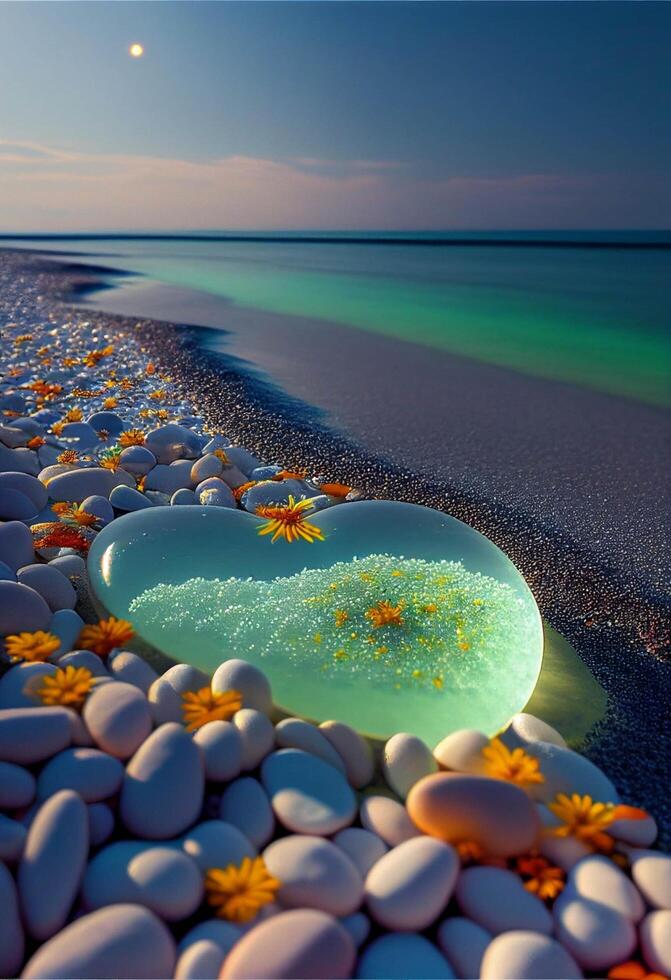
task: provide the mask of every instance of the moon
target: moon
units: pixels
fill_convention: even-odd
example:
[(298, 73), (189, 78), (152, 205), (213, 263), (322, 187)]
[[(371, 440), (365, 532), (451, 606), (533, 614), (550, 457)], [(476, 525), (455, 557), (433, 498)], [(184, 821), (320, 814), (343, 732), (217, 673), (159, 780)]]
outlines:
[(132, 43), (129, 48), (129, 54), (134, 58), (139, 58), (143, 56), (144, 52), (144, 48), (142, 44), (138, 43)]

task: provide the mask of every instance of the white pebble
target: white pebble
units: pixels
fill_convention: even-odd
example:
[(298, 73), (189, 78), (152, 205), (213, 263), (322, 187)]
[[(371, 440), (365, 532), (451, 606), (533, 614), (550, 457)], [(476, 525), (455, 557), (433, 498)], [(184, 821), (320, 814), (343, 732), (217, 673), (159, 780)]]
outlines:
[(207, 723), (198, 729), (194, 735), (194, 740), (201, 750), (203, 755), (206, 780), (218, 782), (227, 782), (236, 777), (241, 772), (242, 758), (242, 740), (236, 727), (231, 722), (216, 720)]
[(413, 785), (425, 776), (437, 771), (438, 767), (429, 749), (423, 741), (416, 736), (406, 733), (397, 733), (388, 740), (384, 747), (382, 761), (382, 771), (388, 784), (402, 799), (406, 797)]

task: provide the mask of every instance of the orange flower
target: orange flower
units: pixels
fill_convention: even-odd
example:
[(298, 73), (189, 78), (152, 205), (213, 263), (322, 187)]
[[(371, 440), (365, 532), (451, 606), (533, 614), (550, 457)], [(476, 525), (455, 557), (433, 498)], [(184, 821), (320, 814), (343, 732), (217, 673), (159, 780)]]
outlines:
[(492, 778), (505, 780), (520, 786), (535, 783), (542, 783), (546, 780), (541, 772), (538, 760), (527, 753), (521, 748), (515, 748), (511, 752), (499, 738), (492, 738), (489, 745), (482, 750), (482, 755), (486, 761), (485, 766), (485, 773)]
[(560, 894), (564, 887), (566, 878), (563, 869), (554, 866), (543, 856), (530, 855), (517, 858), (516, 869), (523, 879), (525, 888), (543, 900), (553, 900)]
[(31, 526), (35, 550), (53, 547), (60, 547), (73, 548), (86, 553), (90, 547), (90, 543), (87, 539), (78, 529), (59, 522), (48, 522)]
[(244, 483), (239, 486), (233, 490), (234, 499), (239, 502), (246, 491), (257, 484), (258, 481), (253, 480)]
[(233, 864), (228, 865), (225, 869), (213, 868), (207, 871), (205, 881), (206, 902), (215, 909), (216, 916), (234, 922), (244, 924), (254, 919), (261, 908), (273, 901), (282, 883), (270, 874), (262, 857), (251, 858), (245, 857), (239, 867)]
[(82, 707), (94, 683), (93, 673), (88, 668), (68, 666), (64, 669), (58, 669), (53, 675), (40, 678), (42, 684), (35, 692), (45, 706), (63, 706), (77, 710)]
[(106, 398), (105, 398), (102, 404), (102, 408), (105, 410), (112, 410), (117, 407), (118, 403), (118, 398), (111, 396)]
[(307, 477), (307, 470), (302, 470), (296, 471), (283, 469), (271, 477), (271, 480), (275, 482), (280, 482), (286, 479), (302, 480)]
[(78, 452), (70, 449), (71, 450), (66, 450), (57, 456), (57, 462), (63, 464), (73, 464), (77, 462), (79, 458)]
[(230, 460), (228, 456), (223, 449), (217, 449), (213, 451), (213, 455), (217, 457), (222, 463), (225, 466), (230, 464)]
[(557, 795), (554, 803), (549, 804), (549, 808), (563, 824), (551, 831), (554, 835), (560, 837), (574, 836), (579, 840), (600, 850), (608, 852), (613, 848), (613, 840), (605, 831), (614, 820), (615, 806), (611, 803), (594, 802), (591, 796), (574, 794), (570, 797), (566, 794), (561, 793)]
[(83, 416), (82, 410), (77, 407), (69, 409), (62, 421), (65, 423), (77, 422), (82, 420)]
[(10, 635), (5, 638), (6, 653), (14, 660), (19, 661), (35, 662), (46, 661), (61, 645), (61, 639), (50, 632), (41, 631), (25, 632)]
[(182, 695), (184, 721), (187, 732), (193, 732), (209, 722), (217, 720), (228, 721), (242, 706), (242, 696), (240, 692), (232, 689), (221, 692), (213, 692), (210, 687), (204, 687), (196, 692), (187, 692)]
[(35, 436), (28, 441), (27, 446), (29, 448), (35, 450), (39, 449), (41, 446), (45, 444), (45, 439), (39, 436)]
[(97, 524), (99, 520), (97, 516), (83, 510), (76, 503), (70, 504), (57, 503), (52, 506), (52, 510), (59, 515), (60, 519), (67, 523), (85, 527), (91, 527)]
[(130, 429), (121, 433), (118, 440), (120, 446), (124, 447), (136, 446), (140, 446), (144, 445), (145, 439), (145, 433), (139, 429)]
[(311, 543), (325, 540), (323, 533), (319, 528), (307, 521), (305, 511), (314, 508), (312, 501), (307, 499), (296, 502), (290, 494), (287, 505), (260, 506), (256, 508), (256, 515), (269, 519), (259, 528), (258, 535), (273, 534), (272, 544), (282, 537), (289, 543), (301, 539)]
[(608, 980), (669, 980), (667, 976), (656, 973), (651, 973), (640, 963), (634, 960), (630, 960), (617, 965), (611, 968), (607, 975)]
[(66, 423), (63, 421), (59, 421), (52, 424), (51, 428), (51, 432), (56, 436), (60, 436)]
[(79, 636), (77, 643), (79, 649), (87, 649), (97, 654), (102, 658), (106, 657), (112, 650), (123, 645), (135, 636), (135, 631), (130, 622), (110, 616), (107, 620), (102, 619), (95, 625), (88, 625), (83, 628)]
[(365, 615), (371, 622), (376, 629), (386, 626), (401, 626), (404, 621), (401, 614), (404, 606), (402, 601), (397, 606), (392, 606), (390, 602), (386, 600), (382, 600), (374, 607), (368, 610)]

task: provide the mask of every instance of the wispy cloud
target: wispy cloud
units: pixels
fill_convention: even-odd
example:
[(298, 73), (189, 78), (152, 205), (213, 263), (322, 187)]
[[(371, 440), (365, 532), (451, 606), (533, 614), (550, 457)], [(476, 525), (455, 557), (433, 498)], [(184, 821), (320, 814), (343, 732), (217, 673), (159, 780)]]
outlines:
[(661, 183), (652, 174), (626, 178), (597, 174), (570, 176), (550, 173), (476, 177), (459, 174), (442, 179), (416, 178), (409, 167), (396, 161), (339, 161), (304, 158), (277, 160), (238, 155), (208, 161), (125, 154), (86, 153), (32, 142), (0, 139), (0, 219), (4, 230), (62, 230), (195, 228), (405, 228), (576, 227), (576, 213), (588, 227), (623, 227), (634, 221), (660, 227), (670, 220), (671, 201), (660, 196)]

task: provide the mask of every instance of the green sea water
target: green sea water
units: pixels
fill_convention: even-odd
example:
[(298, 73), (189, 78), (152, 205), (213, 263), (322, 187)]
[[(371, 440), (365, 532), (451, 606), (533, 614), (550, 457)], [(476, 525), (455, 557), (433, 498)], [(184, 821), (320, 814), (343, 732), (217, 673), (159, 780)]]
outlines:
[(539, 377), (571, 383), (661, 406), (671, 406), (671, 250), (606, 249), (473, 246), (469, 247), (287, 242), (165, 241), (86, 242), (86, 252), (114, 254), (116, 264), (163, 282), (223, 297), (240, 306), (306, 318), (320, 331), (327, 320), (409, 341)]

